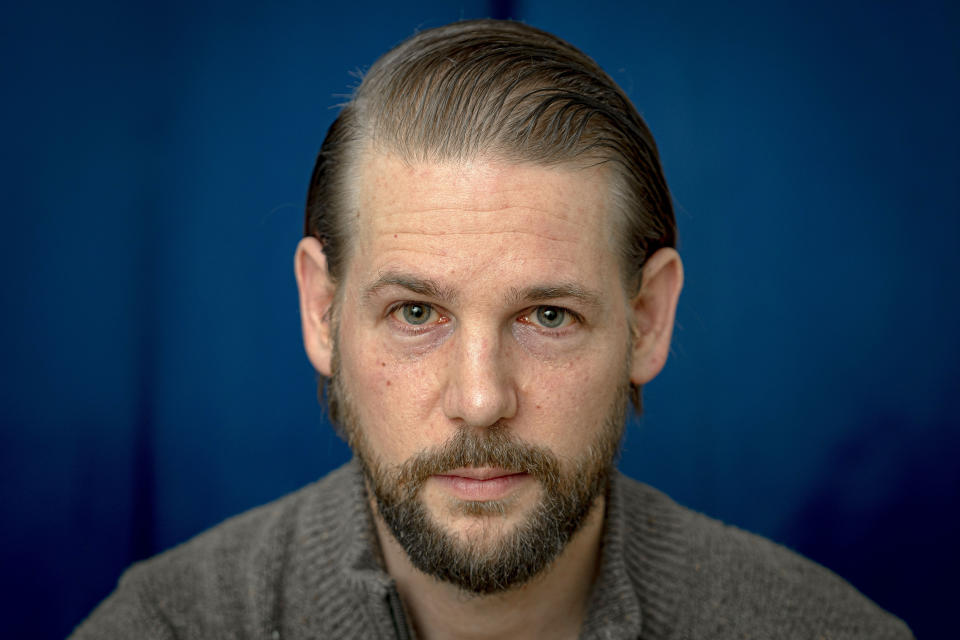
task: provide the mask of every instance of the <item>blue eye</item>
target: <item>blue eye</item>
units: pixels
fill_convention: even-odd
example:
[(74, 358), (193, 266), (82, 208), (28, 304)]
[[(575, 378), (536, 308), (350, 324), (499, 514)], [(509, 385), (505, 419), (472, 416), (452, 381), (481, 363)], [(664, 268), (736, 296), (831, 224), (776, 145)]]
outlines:
[(566, 312), (563, 308), (548, 306), (542, 306), (537, 308), (536, 312), (536, 316), (538, 323), (547, 328), (557, 328), (563, 325), (566, 318)]
[(427, 322), (431, 316), (432, 312), (432, 308), (428, 305), (416, 303), (409, 303), (402, 306), (402, 316), (405, 321), (412, 325), (421, 325)]

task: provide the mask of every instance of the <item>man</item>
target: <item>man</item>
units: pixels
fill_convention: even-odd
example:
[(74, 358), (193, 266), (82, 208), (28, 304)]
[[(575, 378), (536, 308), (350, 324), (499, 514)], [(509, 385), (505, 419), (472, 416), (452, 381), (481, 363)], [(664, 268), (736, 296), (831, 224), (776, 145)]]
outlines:
[(461, 22), (418, 34), (378, 60), (332, 126), (318, 158), (308, 196), (305, 234), (295, 258), (306, 352), (327, 386), (330, 415), (356, 454), (355, 460), (308, 488), (229, 522), (126, 573), (118, 590), (76, 631), (76, 637), (453, 638), (909, 638), (909, 630), (834, 575), (782, 548), (684, 509), (654, 490), (621, 476), (613, 469), (629, 399), (640, 407), (640, 388), (665, 365), (683, 275), (670, 200), (652, 136), (626, 96), (588, 57), (549, 34), (511, 22)]

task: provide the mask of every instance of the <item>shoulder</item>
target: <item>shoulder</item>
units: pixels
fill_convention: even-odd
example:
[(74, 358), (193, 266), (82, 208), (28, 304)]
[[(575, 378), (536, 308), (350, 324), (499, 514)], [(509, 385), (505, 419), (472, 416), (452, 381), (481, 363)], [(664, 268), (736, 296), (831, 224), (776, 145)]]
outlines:
[(676, 556), (666, 564), (673, 574), (665, 583), (672, 589), (677, 628), (686, 630), (679, 637), (743, 638), (748, 637), (815, 638), (833, 639), (848, 638), (913, 638), (903, 622), (880, 608), (843, 579), (827, 569), (776, 543), (680, 506), (661, 492), (622, 476), (620, 484), (625, 514), (625, 552), (649, 555), (649, 550), (638, 547), (659, 546)]
[(219, 637), (232, 637), (226, 630), (235, 630), (237, 636), (246, 636), (243, 630), (268, 625), (281, 604), (276, 601), (289, 570), (291, 554), (317, 515), (334, 512), (350, 499), (354, 474), (345, 466), (318, 481), (282, 498), (229, 519), (184, 543), (148, 560), (135, 564), (124, 573), (115, 592), (105, 600), (75, 632), (75, 638), (131, 636), (153, 638), (206, 637), (211, 633)]

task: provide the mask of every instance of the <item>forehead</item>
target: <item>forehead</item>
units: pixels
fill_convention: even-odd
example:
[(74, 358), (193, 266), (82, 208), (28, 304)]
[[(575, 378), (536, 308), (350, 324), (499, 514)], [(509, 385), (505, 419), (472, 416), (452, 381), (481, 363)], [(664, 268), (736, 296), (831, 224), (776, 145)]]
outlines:
[(554, 209), (576, 215), (578, 207), (590, 204), (592, 210), (606, 207), (609, 194), (608, 170), (603, 166), (581, 167), (570, 165), (547, 166), (526, 162), (514, 162), (493, 157), (480, 157), (470, 160), (436, 162), (418, 161), (410, 162), (394, 154), (365, 151), (359, 164), (358, 189), (360, 196), (368, 206), (402, 204), (405, 198), (415, 198), (424, 205), (475, 205), (478, 211), (492, 211), (506, 208), (514, 204), (536, 204), (523, 199), (531, 196), (544, 205), (555, 205)]
[(467, 261), (477, 267), (495, 258), (501, 268), (522, 266), (529, 270), (540, 266), (572, 272), (594, 271), (597, 278), (607, 277), (614, 250), (610, 180), (606, 168), (548, 167), (490, 159), (437, 163), (409, 163), (393, 155), (367, 152), (358, 165), (352, 265), (362, 270), (391, 268), (393, 262), (426, 261), (430, 256), (437, 264)]

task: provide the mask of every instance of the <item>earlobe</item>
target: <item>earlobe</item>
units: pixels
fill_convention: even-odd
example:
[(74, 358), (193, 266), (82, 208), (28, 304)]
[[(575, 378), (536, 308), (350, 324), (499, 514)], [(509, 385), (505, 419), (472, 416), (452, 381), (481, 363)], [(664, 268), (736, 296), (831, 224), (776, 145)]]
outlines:
[(295, 255), (295, 273), (299, 295), (304, 346), (309, 359), (320, 375), (331, 377), (332, 334), (331, 329), (331, 310), (335, 294), (335, 289), (328, 272), (326, 258), (320, 242), (314, 237), (305, 237), (298, 244)]
[(649, 257), (643, 269), (641, 289), (631, 303), (634, 323), (633, 356), (631, 367), (631, 382), (636, 385), (643, 385), (653, 379), (662, 369), (669, 353), (677, 304), (683, 283), (683, 266), (679, 255), (673, 248), (662, 248)]

